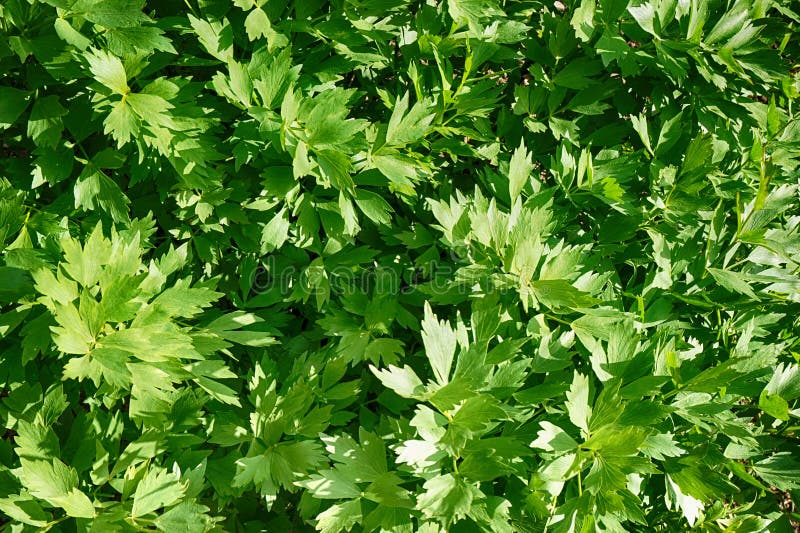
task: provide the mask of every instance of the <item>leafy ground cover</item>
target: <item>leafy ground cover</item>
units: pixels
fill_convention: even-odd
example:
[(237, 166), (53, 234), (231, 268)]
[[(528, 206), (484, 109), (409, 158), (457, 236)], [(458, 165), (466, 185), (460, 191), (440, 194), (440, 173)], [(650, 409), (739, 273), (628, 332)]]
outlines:
[(797, 526), (800, 491), (800, 356), (799, 59), (797, 2), (768, 0), (444, 0), (5, 0), (0, 6), (0, 515), (3, 531), (169, 532), (242, 531), (403, 532), (790, 531)]

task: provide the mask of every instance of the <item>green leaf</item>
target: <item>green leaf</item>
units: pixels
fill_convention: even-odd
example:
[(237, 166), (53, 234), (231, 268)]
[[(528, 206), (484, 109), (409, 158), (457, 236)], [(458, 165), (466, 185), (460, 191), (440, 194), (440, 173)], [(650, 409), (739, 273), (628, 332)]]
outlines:
[(111, 52), (122, 57), (139, 53), (151, 53), (159, 51), (177, 54), (177, 52), (169, 38), (164, 35), (164, 31), (160, 28), (152, 26), (141, 26), (137, 27), (124, 27), (109, 29), (105, 32), (108, 43)]
[(0, 124), (4, 129), (13, 124), (25, 110), (28, 104), (28, 98), (30, 93), (26, 91), (12, 87), (4, 86), (0, 86)]
[(336, 89), (323, 92), (315, 97), (312, 108), (304, 117), (305, 127), (308, 132), (307, 144), (315, 149), (337, 148), (346, 145), (355, 135), (366, 127), (366, 121), (347, 117), (350, 111), (346, 105), (353, 95), (353, 90), (344, 90)]
[(261, 247), (262, 253), (267, 253), (283, 246), (287, 239), (290, 226), (288, 212), (284, 207), (264, 226), (261, 237)]
[(798, 481), (800, 472), (800, 464), (792, 452), (779, 452), (753, 464), (752, 467), (756, 474), (766, 482), (783, 491), (795, 490), (800, 488)]
[(282, 48), (287, 46), (289, 42), (285, 35), (275, 31), (265, 11), (259, 7), (251, 11), (245, 20), (245, 28), (249, 39), (253, 41), (261, 37), (266, 37), (268, 44), (268, 49), (272, 51), (278, 48)]
[(334, 504), (317, 516), (317, 529), (322, 533), (337, 533), (343, 531), (348, 531), (362, 519), (361, 502), (357, 499), (338, 504)]
[(593, 35), (595, 26), (593, 21), (596, 8), (596, 0), (581, 0), (579, 7), (576, 8), (571, 19), (571, 24), (575, 31), (577, 36), (584, 42), (589, 42)]
[(91, 22), (106, 28), (131, 27), (145, 23), (150, 20), (142, 11), (145, 2), (141, 0), (77, 0), (71, 7), (71, 11), (82, 16)]
[(590, 470), (585, 479), (585, 486), (591, 493), (596, 494), (609, 493), (624, 490), (627, 480), (625, 474), (618, 466), (607, 460), (601, 455), (597, 455), (594, 459)]
[(321, 437), (330, 458), (342, 466), (337, 465), (337, 469), (342, 469), (350, 479), (358, 483), (365, 482), (372, 482), (383, 477), (387, 472), (386, 452), (381, 437), (361, 429), (359, 433), (360, 444), (347, 435), (340, 435), (332, 437)]
[(767, 393), (780, 396), (786, 400), (790, 401), (800, 397), (800, 365), (796, 364), (787, 364), (781, 363), (776, 367), (770, 380), (764, 389)]
[(655, 154), (651, 145), (650, 135), (648, 129), (648, 124), (646, 116), (642, 114), (638, 116), (631, 116), (631, 121), (635, 130), (638, 134), (648, 152), (652, 155)]
[(413, 370), (407, 364), (402, 368), (390, 365), (386, 370), (379, 370), (370, 364), (370, 370), (378, 377), (385, 387), (389, 388), (399, 395), (405, 398), (412, 398), (417, 397), (425, 390), (422, 382)]
[(452, 0), (447, 2), (448, 11), (453, 20), (459, 23), (468, 23), (472, 26), (480, 27), (480, 23), (484, 18), (503, 14), (495, 3), (488, 0)]
[(514, 152), (509, 165), (509, 192), (512, 203), (519, 197), (520, 193), (528, 182), (533, 171), (532, 156), (526, 149), (522, 142)]
[(19, 521), (21, 523), (40, 528), (46, 526), (49, 521), (50, 515), (44, 511), (32, 496), (13, 495), (4, 498), (0, 498), (0, 510), (11, 520)]
[(91, 44), (91, 40), (86, 37), (77, 30), (66, 20), (62, 18), (57, 18), (54, 22), (54, 28), (56, 32), (61, 39), (82, 51), (86, 50)]
[(85, 287), (92, 287), (99, 281), (101, 272), (102, 266), (108, 264), (112, 251), (111, 242), (104, 238), (102, 224), (98, 223), (83, 247), (76, 239), (66, 238), (61, 241), (61, 246), (64, 253), (65, 263), (61, 266), (71, 278)]
[(424, 319), (422, 323), (422, 338), (426, 354), (437, 381), (440, 385), (446, 385), (450, 380), (450, 374), (455, 354), (457, 341), (455, 332), (447, 321), (439, 321), (426, 301), (424, 309)]
[(682, 491), (684, 490), (667, 475), (668, 497), (668, 502), (674, 502), (675, 507), (682, 512), (683, 517), (686, 519), (690, 527), (694, 525), (697, 521), (705, 507), (702, 501)]
[(587, 294), (577, 289), (565, 280), (536, 280), (530, 283), (536, 299), (545, 305), (551, 308), (581, 308), (594, 306), (598, 301)]
[(748, 19), (750, 14), (749, 9), (750, 2), (746, 0), (737, 0), (731, 9), (723, 14), (717, 21), (713, 28), (706, 34), (704, 41), (709, 44), (717, 43), (733, 35), (739, 31)]
[(202, 505), (187, 501), (183, 501), (157, 517), (154, 521), (155, 526), (161, 531), (168, 533), (172, 533), (176, 531), (183, 531), (187, 533), (203, 533), (207, 531), (212, 527), (214, 522), (211, 517), (207, 514), (210, 509)]
[(711, 267), (706, 268), (719, 285), (731, 292), (745, 295), (754, 300), (760, 300), (749, 284), (739, 273), (727, 270), (723, 270)]
[(45, 500), (55, 506), (64, 509), (68, 516), (83, 518), (93, 518), (95, 513), (93, 504), (86, 495), (77, 488), (78, 478), (76, 471), (57, 459), (50, 461), (39, 460), (31, 461), (22, 458), (20, 476), (28, 491), (34, 496)]
[(155, 467), (149, 469), (137, 486), (133, 496), (132, 516), (137, 517), (143, 516), (162, 508), (171, 506), (179, 502), (185, 492), (185, 487), (178, 476), (162, 468)]
[(129, 218), (129, 208), (130, 200), (122, 191), (117, 183), (100, 170), (90, 171), (84, 172), (75, 184), (74, 190), (75, 204), (76, 208), (80, 207), (86, 210), (94, 210), (96, 205), (102, 209), (111, 216), (115, 222), (127, 222)]
[(159, 295), (152, 303), (159, 306), (173, 317), (191, 317), (202, 312), (204, 308), (208, 307), (223, 295), (204, 287), (198, 287), (190, 288), (187, 280), (180, 280), (173, 286), (168, 288)]
[(628, 10), (640, 27), (649, 33), (655, 35), (657, 34), (654, 26), (655, 14), (655, 9), (653, 4), (649, 2), (646, 2), (639, 5), (628, 7)]
[(133, 135), (138, 135), (139, 131), (139, 120), (125, 100), (123, 100), (114, 105), (113, 109), (106, 117), (104, 121), (104, 133), (109, 134), (117, 141), (117, 146), (120, 147), (128, 143)]
[(571, 386), (569, 390), (566, 394), (567, 399), (565, 405), (570, 421), (577, 427), (588, 433), (589, 429), (589, 421), (592, 415), (592, 410), (589, 404), (589, 378), (575, 371)]
[(393, 146), (403, 146), (409, 143), (417, 141), (425, 136), (428, 131), (435, 116), (430, 110), (432, 106), (431, 102), (424, 100), (416, 102), (409, 111), (409, 93), (405, 92), (402, 97), (397, 99), (387, 126), (386, 137), (386, 144)]
[(27, 127), (27, 134), (35, 142), (37, 146), (54, 147), (58, 144), (63, 128), (63, 122), (62, 117), (67, 114), (67, 109), (62, 106), (58, 96), (50, 95), (35, 100), (30, 116)]
[(371, 220), (377, 224), (382, 225), (389, 225), (391, 221), (392, 208), (385, 200), (373, 192), (363, 189), (356, 189), (355, 201), (360, 210)]
[[(342, 190), (352, 190), (354, 185), (353, 181), (350, 175), (351, 169), (351, 161), (349, 156), (340, 152), (332, 150), (321, 150), (316, 152), (316, 159), (324, 178), (328, 179), (335, 188)], [(359, 191), (362, 195), (367, 191)], [(384, 216), (380, 214), (376, 216)]]
[(198, 18), (191, 14), (188, 14), (189, 21), (200, 42), (209, 54), (226, 64), (233, 59), (233, 37), (230, 25), (224, 20), (220, 22), (215, 21), (211, 22)]
[(563, 430), (550, 422), (543, 421), (539, 423), (541, 428), (538, 432), (537, 439), (531, 443), (531, 447), (542, 449), (546, 451), (563, 452), (574, 450), (577, 446), (577, 442)]
[(505, 412), (499, 407), (499, 403), (495, 400), (493, 396), (485, 395), (478, 395), (467, 399), (461, 404), (458, 411), (452, 420), (451, 426), (459, 426), (473, 432), (479, 432), (486, 429), (494, 419), (505, 418)]
[(474, 500), (480, 498), (481, 493), (475, 486), (459, 477), (449, 474), (445, 474), (433, 478), (425, 482), (423, 486), (424, 492), (417, 498), (417, 509), (423, 512), (426, 517), (438, 519), (446, 527), (464, 517), (471, 511)]
[(98, 50), (94, 49), (84, 55), (88, 63), (90, 71), (96, 80), (116, 93), (120, 95), (126, 95), (131, 91), (127, 84), (127, 78), (124, 66), (119, 58), (103, 50)]
[(663, 460), (667, 457), (677, 457), (686, 453), (684, 449), (678, 446), (671, 433), (654, 434), (646, 438), (644, 444), (639, 448), (643, 453), (657, 460)]
[(682, 128), (683, 111), (679, 111), (678, 113), (663, 122), (658, 138), (655, 151), (657, 156), (661, 158), (665, 157), (671, 149), (678, 141), (683, 133)]
[(8, 303), (13, 302), (25, 296), (31, 295), (34, 289), (33, 280), (27, 271), (14, 267), (0, 266), (0, 303)]
[(758, 405), (764, 412), (780, 420), (787, 421), (789, 420), (789, 407), (787, 401), (779, 395), (769, 393), (763, 390), (759, 398)]
[(339, 470), (323, 470), (318, 473), (311, 475), (308, 480), (297, 482), (297, 485), (301, 486), (309, 490), (314, 497), (322, 499), (347, 499), (358, 498), (361, 492), (357, 485), (353, 482), (348, 474)]

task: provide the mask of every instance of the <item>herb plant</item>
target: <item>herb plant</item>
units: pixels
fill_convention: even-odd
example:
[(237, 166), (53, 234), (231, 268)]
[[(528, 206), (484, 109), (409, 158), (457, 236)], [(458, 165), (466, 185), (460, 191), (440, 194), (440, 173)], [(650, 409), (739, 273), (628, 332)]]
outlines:
[(786, 0), (98, 0), (4, 0), (0, 5), (0, 522), (2, 531), (129, 532), (587, 532), (641, 531), (776, 532), (798, 530), (800, 487), (800, 113), (800, 3)]

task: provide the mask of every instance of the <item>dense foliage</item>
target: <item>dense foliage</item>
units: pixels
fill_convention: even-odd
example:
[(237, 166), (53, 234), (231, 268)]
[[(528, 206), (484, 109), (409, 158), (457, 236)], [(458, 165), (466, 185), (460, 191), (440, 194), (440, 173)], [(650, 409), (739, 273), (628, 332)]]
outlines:
[(7, 531), (287, 531), (438, 532), (792, 531), (800, 492), (800, 224), (799, 3), (779, 0), (335, 0), (4, 0), (0, 5), (0, 364), (0, 529)]

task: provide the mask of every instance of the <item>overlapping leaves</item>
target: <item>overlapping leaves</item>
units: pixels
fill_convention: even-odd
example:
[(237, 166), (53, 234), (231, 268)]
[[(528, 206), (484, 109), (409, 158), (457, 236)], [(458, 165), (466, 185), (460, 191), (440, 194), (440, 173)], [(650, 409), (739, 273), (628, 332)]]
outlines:
[(116, 0), (9, 0), (0, 7), (0, 420), (0, 510), (7, 530), (142, 531), (561, 531), (788, 531), (798, 523), (798, 322), (800, 246), (797, 5), (775, 1), (581, 0), (557, 2), (480, 0), (123, 2)]

